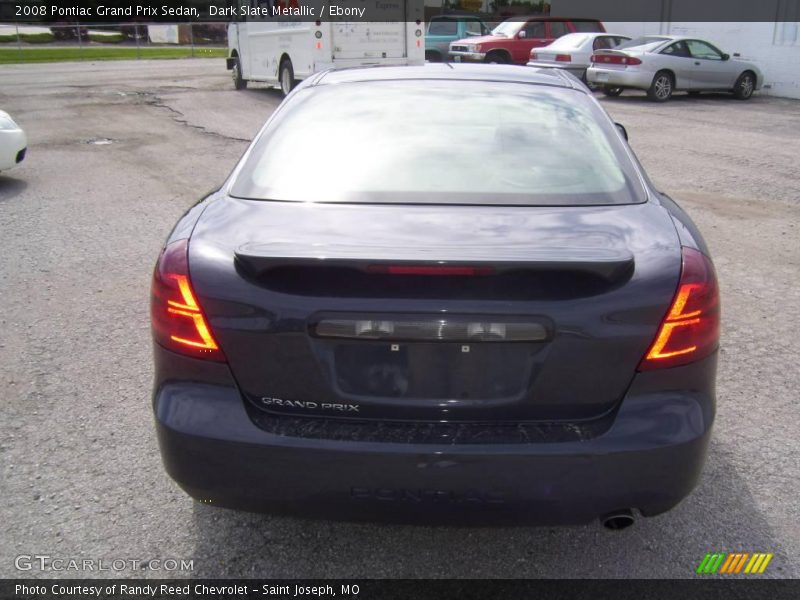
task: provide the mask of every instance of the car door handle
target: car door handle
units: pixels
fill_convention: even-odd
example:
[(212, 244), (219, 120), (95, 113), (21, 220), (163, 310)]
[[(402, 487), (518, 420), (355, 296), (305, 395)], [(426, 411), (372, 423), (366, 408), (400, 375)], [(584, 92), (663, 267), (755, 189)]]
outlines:
[(699, 66), (701, 64), (700, 61), (695, 61), (694, 64)]

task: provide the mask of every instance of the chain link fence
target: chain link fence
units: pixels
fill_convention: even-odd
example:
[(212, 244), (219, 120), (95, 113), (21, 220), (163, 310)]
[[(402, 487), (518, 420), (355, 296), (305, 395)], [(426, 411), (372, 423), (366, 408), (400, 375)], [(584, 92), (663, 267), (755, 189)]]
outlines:
[(150, 24), (146, 23), (88, 24), (74, 23), (32, 25), (28, 24), (0, 23), (0, 63), (48, 62), (62, 60), (90, 60), (223, 57), (227, 54), (227, 22), (171, 23)]

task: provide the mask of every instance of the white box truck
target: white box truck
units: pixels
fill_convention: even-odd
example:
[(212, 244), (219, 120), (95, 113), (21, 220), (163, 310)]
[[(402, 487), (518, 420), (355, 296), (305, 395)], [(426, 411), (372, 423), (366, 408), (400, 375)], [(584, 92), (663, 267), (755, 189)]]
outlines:
[[(425, 61), (424, 25), (421, 14), (413, 14), (422, 3), (414, 0), (396, 0), (394, 5), (400, 8), (390, 14), (405, 14), (406, 21), (355, 21), (333, 20), (329, 17), (318, 20), (277, 18), (261, 16), (270, 12), (274, 2), (254, 0), (240, 0), (234, 4), (230, 15), (234, 20), (229, 24), (227, 69), (231, 70), (235, 88), (244, 89), (249, 81), (264, 82), (279, 86), (284, 94), (288, 94), (297, 82), (317, 72), (331, 68), (374, 65), (422, 65)], [(316, 15), (327, 4), (321, 0), (303, 0), (302, 4), (308, 14)], [(373, 0), (377, 4), (386, 0)]]

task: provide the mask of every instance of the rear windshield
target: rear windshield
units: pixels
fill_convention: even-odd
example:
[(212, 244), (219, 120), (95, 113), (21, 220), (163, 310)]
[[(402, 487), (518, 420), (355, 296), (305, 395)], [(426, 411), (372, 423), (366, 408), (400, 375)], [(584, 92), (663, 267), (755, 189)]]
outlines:
[(625, 204), (643, 201), (643, 189), (613, 125), (603, 111), (579, 91), (546, 86), (479, 81), (412, 80), (408, 81), (376, 81), (325, 85), (300, 91), (284, 106), (254, 144), (229, 192), (240, 198), (310, 202), (337, 202), (514, 205), (558, 205)]
[(582, 34), (569, 34), (557, 39), (546, 47), (549, 49), (566, 48), (578, 48), (586, 41), (589, 36)]
[(635, 49), (643, 51), (651, 50), (664, 42), (669, 40), (670, 38), (655, 36), (642, 36), (630, 40), (624, 41), (618, 46), (615, 48), (616, 50), (631, 49)]

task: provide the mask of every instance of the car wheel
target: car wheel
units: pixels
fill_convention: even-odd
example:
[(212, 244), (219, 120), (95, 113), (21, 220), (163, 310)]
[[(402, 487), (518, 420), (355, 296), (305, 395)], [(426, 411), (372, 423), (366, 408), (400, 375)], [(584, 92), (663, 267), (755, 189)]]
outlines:
[(490, 52), (485, 58), (485, 63), (496, 64), (508, 64), (510, 61), (508, 57), (504, 53), (500, 52)]
[(243, 78), (242, 73), (239, 57), (235, 57), (235, 61), (232, 70), (232, 77), (235, 90), (241, 90), (246, 88), (248, 84), (247, 80)]
[(434, 63), (442, 62), (442, 57), (438, 52), (430, 51), (425, 53), (425, 58), (427, 62)]
[(615, 97), (620, 96), (623, 91), (624, 90), (620, 87), (602, 86), (602, 93), (609, 97)]
[(753, 73), (748, 71), (740, 75), (735, 84), (733, 92), (735, 97), (740, 100), (746, 100), (752, 97), (755, 87), (756, 82)]
[(295, 82), (292, 63), (290, 59), (287, 58), (282, 61), (279, 68), (279, 78), (280, 88), (284, 96), (287, 96), (295, 86)]
[(669, 100), (673, 94), (674, 84), (673, 76), (668, 71), (661, 71), (656, 74), (650, 87), (647, 91), (647, 95), (650, 100), (658, 102), (663, 102)]

